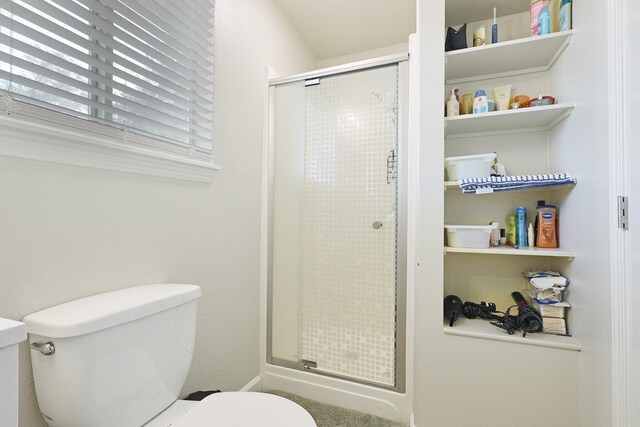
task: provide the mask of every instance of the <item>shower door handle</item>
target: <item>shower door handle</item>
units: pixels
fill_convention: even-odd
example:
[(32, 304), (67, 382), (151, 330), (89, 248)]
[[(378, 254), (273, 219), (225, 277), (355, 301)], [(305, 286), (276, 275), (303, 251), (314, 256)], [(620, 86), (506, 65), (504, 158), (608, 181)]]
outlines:
[(373, 229), (377, 229), (376, 230), (381, 228), (383, 224), (382, 223), (381, 221), (376, 221), (372, 223), (372, 224)]
[(386, 181), (387, 179), (387, 184), (391, 184), (391, 183), (396, 177), (396, 167), (397, 159), (395, 150), (391, 150), (389, 155), (387, 157), (386, 166), (387, 170), (387, 174)]

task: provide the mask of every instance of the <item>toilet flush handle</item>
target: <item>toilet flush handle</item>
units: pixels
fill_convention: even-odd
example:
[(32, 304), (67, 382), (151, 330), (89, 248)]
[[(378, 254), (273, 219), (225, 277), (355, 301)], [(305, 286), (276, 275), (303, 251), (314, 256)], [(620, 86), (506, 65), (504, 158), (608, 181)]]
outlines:
[(44, 343), (31, 343), (30, 346), (31, 349), (38, 351), (44, 355), (47, 356), (53, 355), (55, 352), (55, 347), (53, 343), (51, 342), (48, 342)]

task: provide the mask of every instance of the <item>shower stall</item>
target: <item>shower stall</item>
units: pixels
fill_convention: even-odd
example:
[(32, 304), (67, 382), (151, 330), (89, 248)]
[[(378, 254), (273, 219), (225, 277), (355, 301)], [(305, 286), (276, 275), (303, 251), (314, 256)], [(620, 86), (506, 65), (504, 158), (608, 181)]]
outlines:
[(335, 380), (387, 392), (404, 393), (406, 373), (407, 175), (407, 56), (386, 58), (270, 81), (269, 98), (268, 203), (267, 310), (266, 366), (283, 368), (281, 375), (302, 379), (306, 384)]

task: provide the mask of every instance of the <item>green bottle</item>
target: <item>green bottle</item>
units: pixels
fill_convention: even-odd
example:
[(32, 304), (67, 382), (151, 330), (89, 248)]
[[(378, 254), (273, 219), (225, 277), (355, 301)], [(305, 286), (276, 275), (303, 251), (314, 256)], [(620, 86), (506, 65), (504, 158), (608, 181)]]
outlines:
[(516, 218), (513, 214), (508, 217), (507, 238), (507, 244), (512, 245), (512, 246), (516, 244)]

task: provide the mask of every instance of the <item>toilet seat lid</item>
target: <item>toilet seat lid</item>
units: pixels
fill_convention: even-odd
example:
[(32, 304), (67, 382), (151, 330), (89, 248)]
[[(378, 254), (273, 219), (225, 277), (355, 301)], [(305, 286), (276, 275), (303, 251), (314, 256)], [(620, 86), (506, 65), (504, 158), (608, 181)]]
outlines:
[(254, 392), (225, 392), (213, 394), (204, 399), (184, 416), (174, 423), (172, 427), (300, 427), (316, 427), (315, 422), (308, 412), (299, 405), (287, 399), (273, 394)]

